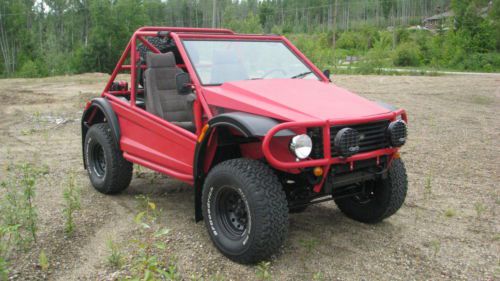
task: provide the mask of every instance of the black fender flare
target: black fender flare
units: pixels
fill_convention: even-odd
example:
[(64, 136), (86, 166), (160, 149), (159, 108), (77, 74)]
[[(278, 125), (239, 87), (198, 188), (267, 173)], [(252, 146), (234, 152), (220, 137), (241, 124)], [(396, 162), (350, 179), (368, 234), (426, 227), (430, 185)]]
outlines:
[[(201, 200), (203, 183), (206, 175), (203, 170), (203, 166), (208, 140), (214, 129), (218, 127), (227, 127), (232, 128), (240, 132), (245, 138), (260, 137), (264, 137), (272, 128), (280, 123), (279, 121), (268, 117), (242, 112), (233, 112), (217, 115), (208, 121), (209, 129), (205, 132), (205, 136), (202, 141), (197, 143), (195, 150), (193, 166), (194, 189), (195, 195), (195, 218), (196, 222), (203, 220), (202, 209), (202, 204)], [(275, 134), (275, 136), (292, 136), (296, 134), (290, 130), (282, 130)]]
[[(101, 112), (109, 125), (113, 137), (116, 144), (119, 145), (120, 136), (121, 136), (120, 128), (117, 116), (113, 110), (109, 101), (105, 98), (99, 97), (91, 100), (90, 105), (87, 109), (83, 112), (81, 121), (82, 139), (82, 155), (84, 158), (84, 144), (86, 135), (88, 130), (92, 124), (91, 121), (93, 120), (88, 120), (93, 112), (97, 110)], [(84, 168), (86, 168), (86, 164), (84, 159)]]

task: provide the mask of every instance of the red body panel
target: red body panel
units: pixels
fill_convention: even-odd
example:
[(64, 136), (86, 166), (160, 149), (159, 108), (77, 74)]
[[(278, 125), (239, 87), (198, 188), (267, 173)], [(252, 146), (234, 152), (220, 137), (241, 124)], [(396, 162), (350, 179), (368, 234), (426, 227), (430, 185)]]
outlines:
[(137, 162), (154, 170), (173, 176), (188, 183), (192, 183), (193, 179), (192, 174), (193, 158), (196, 142), (196, 136), (167, 122), (136, 107), (131, 107), (127, 104), (119, 101), (111, 102), (114, 111), (117, 114), (121, 130), (120, 146), (124, 154), (125, 158), (133, 162)]
[(360, 118), (388, 113), (388, 110), (368, 100), (332, 84), (319, 82), (314, 80), (296, 79), (267, 79), (265, 80), (254, 80), (231, 82), (218, 86), (204, 87), (205, 97), (210, 105), (267, 116), (282, 120), (293, 121), (336, 120)]
[[(193, 183), (193, 164), (197, 138), (201, 133), (201, 129), (214, 114), (210, 109), (218, 107), (231, 111), (241, 111), (273, 118), (284, 122), (271, 129), (260, 143), (245, 144), (240, 146), (243, 156), (253, 158), (265, 158), (274, 168), (298, 174), (304, 167), (320, 166), (327, 170), (334, 163), (349, 163), (353, 166), (354, 161), (394, 154), (398, 149), (389, 148), (358, 154), (345, 159), (330, 157), (330, 126), (359, 123), (381, 120), (393, 120), (400, 114), (406, 121), (406, 113), (402, 110), (392, 112), (368, 100), (330, 83), (327, 77), (284, 37), (275, 35), (240, 35), (226, 29), (214, 29), (155, 27), (143, 27), (136, 31), (127, 46), (102, 94), (109, 100), (118, 118), (121, 131), (120, 146), (127, 160), (139, 164), (189, 183)], [(274, 79), (230, 82), (217, 86), (202, 86), (189, 59), (182, 43), (182, 39), (242, 40), (281, 41), (301, 59), (321, 80), (289, 79)], [(196, 134), (191, 133), (139, 108), (136, 104), (137, 93), (136, 84), (138, 55), (136, 48), (138, 39), (154, 53), (160, 52), (143, 37), (156, 35), (169, 31), (168, 36), (174, 40), (184, 62), (182, 66), (190, 75), (197, 98), (193, 105), (194, 121), (196, 128)], [(298, 162), (288, 149), (289, 137), (273, 138), (276, 133), (284, 129), (290, 129), (297, 133), (304, 133), (307, 127), (319, 127), (323, 128), (324, 159), (308, 159)], [(130, 71), (130, 89), (110, 92), (110, 88), (118, 73), (123, 71)], [(217, 138), (211, 134), (206, 159), (202, 159), (206, 170), (209, 166), (215, 153)], [(122, 95), (130, 95), (130, 103), (125, 102), (116, 97)], [(322, 181), (313, 189), (318, 193), (326, 177), (326, 172)], [(125, 64), (128, 57), (130, 61)]]

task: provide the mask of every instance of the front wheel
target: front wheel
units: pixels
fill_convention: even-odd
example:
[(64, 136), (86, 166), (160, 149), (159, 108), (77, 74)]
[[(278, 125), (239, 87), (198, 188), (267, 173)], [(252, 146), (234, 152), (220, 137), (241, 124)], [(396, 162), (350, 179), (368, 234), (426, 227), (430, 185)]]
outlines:
[(239, 263), (255, 263), (267, 258), (278, 250), (285, 240), (288, 230), (288, 212), (286, 196), (277, 177), (268, 166), (255, 160), (241, 158), (224, 161), (213, 168), (209, 173), (204, 183), (202, 200), (203, 204), (203, 213), (206, 226), (214, 244), (225, 256)]
[(394, 159), (389, 169), (387, 178), (364, 183), (368, 192), (362, 195), (338, 199), (335, 199), (335, 202), (341, 211), (348, 217), (361, 222), (370, 223), (377, 223), (397, 212), (402, 205), (405, 199), (407, 193), (408, 185), (406, 172), (404, 164), (401, 159)]

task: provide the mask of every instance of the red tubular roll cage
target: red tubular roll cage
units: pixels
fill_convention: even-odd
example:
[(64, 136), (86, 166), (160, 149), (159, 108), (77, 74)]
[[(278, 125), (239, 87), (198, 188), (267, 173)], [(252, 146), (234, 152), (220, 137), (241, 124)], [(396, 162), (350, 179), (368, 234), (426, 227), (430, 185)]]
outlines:
[[(330, 132), (330, 126), (345, 125), (383, 120), (395, 120), (398, 115), (407, 123), (407, 116), (404, 110), (400, 109), (381, 115), (353, 119), (318, 121), (292, 122), (284, 122), (272, 128), (262, 140), (262, 151), (266, 159), (273, 167), (284, 170), (296, 169), (310, 167), (323, 167), (324, 171), (328, 171), (331, 165), (350, 162), (351, 170), (355, 161), (373, 158), (377, 158), (377, 162), (382, 155), (394, 155), (399, 148), (386, 148), (358, 154), (347, 158), (331, 157)], [(197, 94), (197, 98), (193, 106), (194, 118), (196, 129), (196, 136), (200, 135), (203, 125), (202, 120), (203, 112), (209, 120), (213, 116), (204, 97), (200, 82), (193, 66), (182, 43), (182, 39), (244, 40), (277, 41), (283, 42), (290, 49), (319, 77), (322, 82), (329, 83), (329, 79), (304, 55), (285, 37), (277, 35), (246, 35), (236, 34), (228, 29), (191, 28), (171, 27), (143, 27), (135, 31), (124, 52), (120, 58), (101, 96), (111, 99), (115, 102), (124, 104), (125, 102), (115, 97), (122, 92), (109, 90), (120, 71), (130, 71), (130, 106), (135, 107), (137, 90), (136, 86), (137, 68), (143, 66), (136, 66), (139, 59), (137, 48), (137, 39), (155, 53), (161, 53), (158, 49), (146, 40), (145, 37), (154, 37), (159, 36), (161, 31), (166, 33), (161, 36), (168, 36), (173, 39), (185, 64), (181, 66), (186, 68), (191, 75), (192, 85)], [(324, 159), (311, 159), (294, 162), (283, 162), (275, 157), (270, 148), (270, 143), (275, 134), (286, 129), (309, 128), (318, 127), (322, 128), (324, 145), (323, 149)], [(193, 138), (193, 134), (172, 125), (170, 129), (189, 138)], [(314, 187), (314, 192), (320, 192), (328, 173), (324, 173), (321, 182)], [(129, 57), (129, 64), (124, 64)]]

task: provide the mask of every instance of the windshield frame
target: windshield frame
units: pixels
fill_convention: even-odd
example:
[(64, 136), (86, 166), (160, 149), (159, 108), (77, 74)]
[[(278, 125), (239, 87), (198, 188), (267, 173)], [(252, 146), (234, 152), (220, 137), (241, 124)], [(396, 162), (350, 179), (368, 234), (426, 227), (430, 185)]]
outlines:
[[(204, 84), (201, 79), (197, 69), (192, 62), (190, 55), (185, 45), (185, 41), (215, 41), (238, 42), (276, 42), (280, 43), (290, 51), (319, 81), (326, 82), (325, 78), (315, 65), (310, 62), (303, 54), (284, 37), (275, 35), (268, 36), (264, 35), (234, 35), (230, 36), (224, 35), (225, 36), (217, 35), (208, 35), (178, 34), (181, 43), (189, 62), (197, 77), (196, 77), (201, 86), (219, 86), (225, 83), (213, 83), (215, 84), (208, 83)], [(251, 80), (241, 80), (244, 81), (253, 81)], [(279, 78), (283, 80), (287, 78)]]

